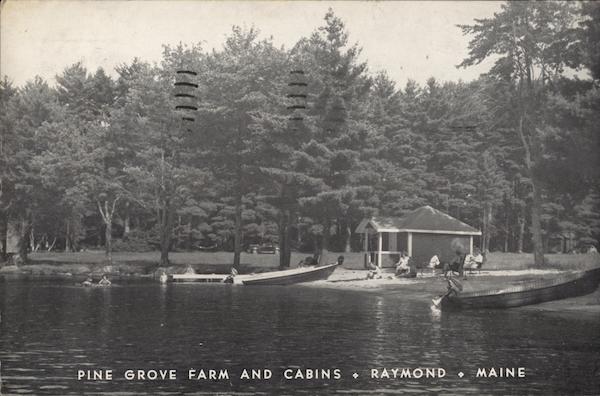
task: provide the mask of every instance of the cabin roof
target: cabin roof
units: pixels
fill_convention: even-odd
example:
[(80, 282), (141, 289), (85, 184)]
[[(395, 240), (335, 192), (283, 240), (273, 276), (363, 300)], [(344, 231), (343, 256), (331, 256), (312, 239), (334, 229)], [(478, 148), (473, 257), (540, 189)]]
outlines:
[(481, 235), (480, 231), (469, 225), (453, 217), (430, 206), (423, 206), (409, 213), (403, 217), (386, 217), (378, 216), (363, 220), (355, 231), (359, 233), (364, 233), (370, 230), (377, 232), (402, 232), (425, 233), (448, 234), (471, 235)]

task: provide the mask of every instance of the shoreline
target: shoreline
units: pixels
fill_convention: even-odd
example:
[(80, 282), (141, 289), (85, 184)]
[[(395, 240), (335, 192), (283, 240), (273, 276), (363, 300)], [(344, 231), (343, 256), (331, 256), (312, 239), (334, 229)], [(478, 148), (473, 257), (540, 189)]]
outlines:
[[(16, 280), (54, 280), (79, 282), (89, 276), (96, 281), (106, 274), (115, 282), (123, 281), (127, 282), (136, 280), (152, 282), (164, 271), (169, 274), (182, 273), (190, 266), (200, 273), (223, 273), (230, 266), (222, 264), (174, 264), (168, 267), (160, 267), (156, 263), (146, 262), (127, 263), (115, 262), (111, 265), (100, 263), (62, 263), (39, 261), (32, 264), (0, 267), (0, 279), (5, 282)], [(446, 280), (439, 272), (435, 275), (429, 272), (421, 273), (414, 279), (395, 278), (392, 271), (384, 272), (382, 279), (366, 279), (367, 271), (362, 269), (342, 268), (337, 269), (327, 280), (304, 283), (302, 287), (350, 291), (385, 295), (389, 293), (405, 293), (406, 299), (422, 302), (429, 302), (433, 296), (443, 293), (446, 289)], [(542, 269), (527, 268), (523, 269), (491, 269), (466, 274), (466, 279), (461, 281), (465, 291), (491, 290), (515, 286), (524, 282), (550, 278), (566, 272), (584, 270), (594, 266), (587, 264), (572, 268), (560, 268), (550, 267)], [(553, 301), (510, 309), (517, 309), (594, 318), (600, 316), (600, 288), (588, 295)], [(242, 267), (241, 273), (273, 271), (279, 267), (259, 266), (245, 263)]]

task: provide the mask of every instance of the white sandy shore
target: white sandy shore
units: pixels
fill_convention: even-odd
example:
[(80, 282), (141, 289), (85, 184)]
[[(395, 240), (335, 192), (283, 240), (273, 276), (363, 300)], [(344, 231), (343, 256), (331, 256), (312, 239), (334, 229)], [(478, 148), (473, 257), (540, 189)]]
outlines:
[[(467, 277), (496, 276), (537, 276), (559, 274), (566, 272), (556, 269), (527, 269), (523, 270), (500, 270), (475, 272), (469, 273), (467, 270), (465, 273)], [(330, 277), (327, 281), (321, 281), (333, 283), (347, 281), (351, 281), (366, 280), (367, 270), (353, 270), (338, 268)], [(439, 278), (444, 276), (438, 271), (435, 273), (429, 272), (419, 273), (416, 278), (409, 279), (401, 278), (396, 278), (392, 272), (384, 273), (382, 279), (377, 279), (377, 281), (385, 281), (392, 280), (396, 283), (413, 283), (416, 281), (432, 278)], [(372, 282), (376, 280), (369, 280)]]
[[(416, 288), (420, 285), (424, 290), (433, 288), (442, 290), (445, 286), (446, 282), (444, 277), (439, 271), (434, 274), (429, 271), (419, 275), (415, 278), (410, 279), (404, 278), (396, 278), (392, 272), (384, 273), (382, 279), (366, 279), (367, 274), (367, 270), (352, 270), (339, 268), (326, 280), (313, 282), (306, 284), (310, 286), (345, 289), (356, 289), (379, 290), (395, 285)], [(516, 280), (521, 278), (528, 279), (560, 274), (566, 272), (554, 269), (528, 269), (526, 270), (500, 270), (466, 273), (467, 279), (464, 283), (467, 288), (481, 286), (488, 287), (493, 285), (496, 288), (500, 286), (504, 286), (507, 277)], [(498, 276), (498, 281), (493, 280)]]

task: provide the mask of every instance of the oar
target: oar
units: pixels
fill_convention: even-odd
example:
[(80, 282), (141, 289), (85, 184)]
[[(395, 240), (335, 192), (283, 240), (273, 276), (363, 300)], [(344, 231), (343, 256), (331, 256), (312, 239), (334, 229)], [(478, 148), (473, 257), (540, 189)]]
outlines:
[(463, 290), (463, 286), (462, 285), (459, 281), (452, 278), (447, 278), (448, 286), (448, 291), (444, 294), (436, 298), (432, 298), (432, 303), (437, 307), (439, 307), (443, 300), (447, 297), (453, 292), (459, 293), (459, 292)]
[(432, 299), (432, 303), (433, 303), (435, 307), (439, 307), (442, 302), (451, 292), (451, 290), (445, 294)]

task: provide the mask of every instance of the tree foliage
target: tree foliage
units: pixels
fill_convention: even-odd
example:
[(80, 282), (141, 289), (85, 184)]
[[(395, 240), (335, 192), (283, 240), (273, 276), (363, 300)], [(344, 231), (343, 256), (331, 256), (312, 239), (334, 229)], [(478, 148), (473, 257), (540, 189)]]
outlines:
[[(460, 27), (471, 39), (468, 56), (460, 65), (466, 67), (494, 58), (491, 70), (473, 82), (445, 82), (430, 78), (423, 86), (410, 80), (401, 88), (384, 72), (370, 72), (343, 21), (329, 9), (320, 27), (289, 49), (275, 47), (271, 39), (261, 39), (259, 29), (234, 27), (221, 48), (206, 52), (200, 45), (165, 46), (161, 63), (153, 66), (139, 59), (116, 67), (116, 79), (103, 70), (89, 71), (80, 63), (67, 67), (52, 86), (38, 77), (17, 88), (5, 78), (0, 84), (0, 233), (5, 253), (9, 225), (19, 235), (21, 257), (29, 251), (104, 246), (109, 260), (114, 238), (119, 248), (161, 249), (161, 262), (166, 265), (170, 250), (223, 249), (235, 251), (234, 266), (239, 266), (242, 250), (250, 244), (279, 243), (281, 267), (289, 266), (292, 248), (324, 257), (327, 250), (348, 251), (361, 249), (363, 243), (353, 230), (364, 217), (373, 215), (400, 216), (422, 205), (431, 205), (483, 230), (482, 249), (535, 252), (540, 265), (543, 251), (574, 248), (564, 240), (578, 241), (580, 248), (598, 243), (600, 203), (597, 123), (599, 111), (597, 31), (598, 7), (596, 3), (544, 2), (509, 2), (493, 17)], [(584, 69), (590, 71), (592, 79), (571, 72)], [(186, 91), (175, 82), (191, 82)]]

